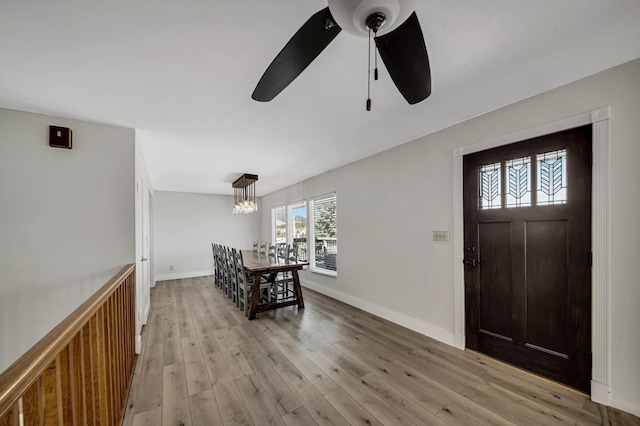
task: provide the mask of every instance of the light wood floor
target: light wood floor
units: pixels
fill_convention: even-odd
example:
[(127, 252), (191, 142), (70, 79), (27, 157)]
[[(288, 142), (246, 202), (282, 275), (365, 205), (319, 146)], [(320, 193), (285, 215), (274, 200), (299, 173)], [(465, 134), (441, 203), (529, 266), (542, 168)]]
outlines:
[(603, 424), (599, 406), (578, 394), (530, 376), (472, 353), (461, 351), (304, 288), (305, 310), (294, 307), (260, 315), (250, 323), (214, 285), (211, 277), (161, 282), (151, 290), (152, 305), (149, 322), (143, 333), (143, 349), (138, 361), (123, 425), (263, 425), (267, 424), (292, 425), (430, 425), (508, 424), (512, 425)]

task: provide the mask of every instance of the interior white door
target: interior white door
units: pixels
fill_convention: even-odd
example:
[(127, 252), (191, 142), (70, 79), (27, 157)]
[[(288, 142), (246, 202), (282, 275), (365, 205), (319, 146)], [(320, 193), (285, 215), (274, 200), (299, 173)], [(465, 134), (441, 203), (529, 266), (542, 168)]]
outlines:
[(142, 196), (142, 257), (141, 261), (142, 267), (142, 292), (144, 308), (143, 309), (143, 324), (146, 324), (150, 308), (150, 278), (149, 245), (149, 191), (146, 184), (143, 181)]
[(143, 276), (143, 236), (142, 232), (143, 226), (143, 180), (136, 172), (135, 191), (135, 240), (136, 248), (135, 252), (136, 274), (135, 305), (136, 317), (136, 353), (140, 354), (141, 346), (141, 332), (143, 324), (144, 301), (143, 284), (144, 281)]
[(141, 344), (141, 335), (142, 327), (147, 321), (150, 308), (150, 279), (149, 256), (149, 191), (144, 181), (138, 173), (136, 173), (135, 225), (136, 245), (136, 348), (139, 352)]

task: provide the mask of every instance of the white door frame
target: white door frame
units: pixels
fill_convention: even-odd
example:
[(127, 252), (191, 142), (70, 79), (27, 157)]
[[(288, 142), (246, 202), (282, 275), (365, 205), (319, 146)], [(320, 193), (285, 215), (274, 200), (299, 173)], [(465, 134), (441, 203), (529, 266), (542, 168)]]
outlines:
[(155, 223), (154, 220), (154, 194), (149, 187), (148, 193), (149, 199), (149, 207), (148, 214), (149, 218), (148, 223), (148, 245), (149, 259), (148, 263), (149, 275), (149, 287), (155, 287), (156, 283), (155, 276), (155, 252), (154, 243), (155, 245), (154, 236)]
[(592, 111), (495, 138), (459, 147), (453, 150), (453, 203), (454, 294), (455, 300), (455, 328), (454, 345), (461, 350), (465, 348), (464, 268), (462, 263), (464, 254), (463, 187), (463, 156), (472, 153), (589, 124), (592, 124), (592, 153), (593, 157), (592, 180), (592, 246), (593, 256), (592, 279), (592, 362), (591, 397), (593, 401), (610, 406), (610, 338), (609, 334), (610, 312), (610, 225), (609, 216), (610, 202), (609, 198), (610, 170), (609, 148), (610, 144), (610, 107), (606, 106)]
[(150, 277), (149, 244), (149, 206), (150, 194), (148, 184), (143, 181), (142, 196), (143, 205), (142, 206), (142, 255), (145, 260), (142, 264), (142, 285), (144, 299), (142, 299), (144, 308), (143, 313), (143, 324), (146, 324), (148, 319), (150, 308)]
[(149, 229), (149, 194), (148, 185), (136, 170), (135, 181), (135, 240), (136, 288), (135, 292), (136, 332), (136, 353), (140, 354), (141, 348), (141, 334), (142, 328), (147, 322), (150, 306), (149, 269), (149, 261), (142, 261), (143, 258), (149, 259), (149, 247), (148, 243)]

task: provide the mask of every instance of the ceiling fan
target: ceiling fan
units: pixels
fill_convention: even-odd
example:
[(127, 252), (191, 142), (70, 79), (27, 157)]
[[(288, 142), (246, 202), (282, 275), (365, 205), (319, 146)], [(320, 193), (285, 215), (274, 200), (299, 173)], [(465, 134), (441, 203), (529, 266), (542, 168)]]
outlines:
[[(429, 61), (422, 31), (416, 14), (413, 7), (414, 0), (328, 0), (328, 7), (316, 13), (297, 31), (271, 63), (258, 83), (252, 95), (253, 100), (265, 102), (270, 101), (289, 85), (333, 40), (343, 29), (353, 35), (370, 37), (373, 31), (376, 48), (395, 85), (409, 104), (415, 104), (427, 98), (431, 92), (431, 79)], [(367, 110), (370, 110), (371, 100), (367, 99)], [(377, 67), (375, 74), (377, 80)]]

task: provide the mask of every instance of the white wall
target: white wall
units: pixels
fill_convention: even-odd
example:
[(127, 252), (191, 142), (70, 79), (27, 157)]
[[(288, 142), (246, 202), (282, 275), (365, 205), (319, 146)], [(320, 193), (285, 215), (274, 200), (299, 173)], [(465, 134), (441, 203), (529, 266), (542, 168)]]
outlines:
[(452, 149), (577, 115), (605, 106), (611, 105), (611, 191), (610, 195), (611, 247), (611, 401), (613, 406), (640, 415), (640, 334), (637, 330), (640, 323), (640, 263), (636, 260), (640, 249), (640, 190), (640, 118), (640, 59), (473, 119), (385, 152), (305, 181), (263, 197), (261, 214), (262, 239), (270, 238), (270, 208), (281, 204), (336, 190), (338, 201), (338, 278), (331, 278), (306, 271), (301, 275), (305, 285), (385, 317), (450, 344), (454, 343), (454, 318), (453, 245), (431, 243), (431, 231), (453, 228)]
[[(0, 272), (0, 372), (7, 367), (105, 283), (123, 266), (134, 261), (134, 130), (54, 117), (0, 109)], [(68, 127), (73, 130), (73, 150), (48, 147), (49, 125)]]
[[(161, 280), (208, 275), (213, 273), (211, 244), (215, 242), (240, 249), (251, 249), (253, 241), (260, 236), (260, 218), (258, 214), (232, 215), (233, 196), (155, 191), (154, 214), (156, 270), (157, 280)], [(173, 271), (169, 270), (171, 266), (175, 267)]]

